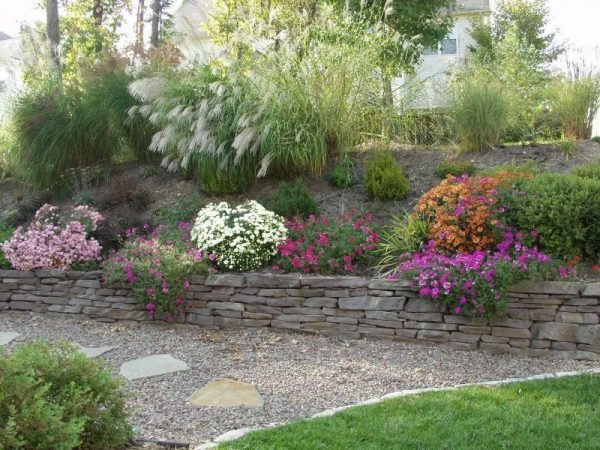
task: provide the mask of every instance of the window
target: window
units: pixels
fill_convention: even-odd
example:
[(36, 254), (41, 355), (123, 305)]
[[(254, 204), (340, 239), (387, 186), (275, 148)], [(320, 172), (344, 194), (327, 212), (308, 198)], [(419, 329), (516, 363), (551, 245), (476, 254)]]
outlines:
[(441, 54), (446, 55), (453, 55), (457, 54), (457, 39), (455, 38), (451, 38), (447, 39), (443, 39), (440, 45), (441, 49)]

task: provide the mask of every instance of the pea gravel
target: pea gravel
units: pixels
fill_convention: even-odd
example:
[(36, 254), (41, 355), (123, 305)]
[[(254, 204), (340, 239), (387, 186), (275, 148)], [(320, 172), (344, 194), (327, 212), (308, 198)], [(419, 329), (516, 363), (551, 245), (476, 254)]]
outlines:
[[(139, 438), (188, 442), (193, 446), (211, 439), (229, 430), (253, 426), (260, 426), (309, 416), (326, 409), (355, 403), (396, 391), (424, 387), (437, 387), (526, 376), (552, 372), (580, 370), (600, 367), (600, 362), (531, 358), (454, 350), (441, 347), (426, 346), (380, 340), (344, 340), (301, 334), (276, 333), (262, 329), (211, 331), (193, 327), (161, 324), (109, 323), (55, 318), (28, 313), (2, 312), (0, 316), (0, 331), (14, 331), (22, 334), (5, 347), (9, 350), (20, 342), (38, 338), (73, 341), (89, 347), (112, 346), (117, 347), (101, 356), (116, 374), (122, 363), (141, 357), (167, 353), (186, 362), (192, 370), (151, 378), (141, 379), (130, 382), (134, 415), (133, 423)], [(193, 406), (186, 400), (192, 393), (215, 378), (230, 378), (255, 384), (266, 402), (263, 410), (244, 408), (223, 409)]]

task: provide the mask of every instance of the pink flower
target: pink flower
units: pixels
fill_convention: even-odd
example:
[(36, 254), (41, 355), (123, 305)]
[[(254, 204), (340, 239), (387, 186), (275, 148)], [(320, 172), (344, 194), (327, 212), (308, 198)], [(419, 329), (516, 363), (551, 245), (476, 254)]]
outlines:
[(155, 305), (152, 303), (148, 303), (147, 302), (146, 309), (148, 313), (153, 313), (155, 310)]

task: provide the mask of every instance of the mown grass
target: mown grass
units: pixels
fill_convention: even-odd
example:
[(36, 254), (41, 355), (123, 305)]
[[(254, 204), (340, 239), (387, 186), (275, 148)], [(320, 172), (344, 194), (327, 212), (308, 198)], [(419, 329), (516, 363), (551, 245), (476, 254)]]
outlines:
[(252, 433), (237, 441), (220, 445), (219, 449), (410, 449), (600, 449), (600, 376), (587, 374), (568, 378), (526, 382), (500, 387), (476, 387), (444, 392), (436, 392), (386, 401), (379, 404), (349, 409), (331, 417), (301, 421), (279, 428)]

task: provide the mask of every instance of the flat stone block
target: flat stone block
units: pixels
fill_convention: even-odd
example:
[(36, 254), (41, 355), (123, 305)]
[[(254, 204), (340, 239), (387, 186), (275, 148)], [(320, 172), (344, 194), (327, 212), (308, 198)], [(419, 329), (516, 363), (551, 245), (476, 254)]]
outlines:
[(305, 299), (303, 303), (304, 307), (337, 307), (337, 301), (339, 301), (335, 298), (327, 297), (311, 297)]
[(229, 298), (233, 302), (248, 304), (266, 304), (268, 299), (265, 297), (253, 295), (244, 294), (240, 293), (236, 293)]
[(445, 342), (449, 341), (450, 333), (446, 331), (428, 330), (419, 330), (417, 333), (417, 339), (438, 342)]
[(579, 329), (579, 326), (575, 324), (552, 322), (535, 323), (532, 328), (533, 336), (537, 339), (548, 339), (558, 341), (574, 341)]
[(203, 406), (227, 408), (236, 407), (263, 408), (264, 404), (264, 400), (257, 391), (256, 387), (251, 384), (230, 379), (218, 379), (211, 382), (195, 392), (189, 397), (189, 401), (196, 406)]
[(77, 280), (74, 284), (73, 286), (76, 287), (89, 288), (100, 289), (101, 285), (99, 280)]
[(301, 286), (300, 280), (297, 276), (289, 275), (277, 275), (255, 274), (246, 274), (246, 282), (249, 287), (283, 288), (296, 288)]
[(297, 322), (301, 323), (306, 322), (324, 322), (326, 317), (326, 316), (321, 314), (319, 315), (315, 315), (285, 314), (281, 314), (276, 317), (277, 321), (291, 322)]
[(402, 311), (399, 312), (399, 317), (402, 318), (414, 321), (431, 322), (438, 322), (443, 323), (443, 317), (442, 313), (409, 313)]
[(365, 317), (365, 312), (358, 310), (341, 309), (335, 308), (330, 308), (324, 307), (323, 310), (324, 314), (330, 316), (338, 316), (349, 317), (360, 318)]
[(437, 330), (450, 331), (454, 331), (458, 329), (458, 325), (453, 324), (441, 323), (429, 322), (425, 322), (406, 321), (404, 324), (404, 328), (421, 329)]
[(280, 289), (259, 289), (258, 294), (259, 296), (268, 297), (288, 297), (289, 295), (286, 289), (278, 288)]
[(372, 326), (388, 328), (403, 328), (403, 323), (398, 321), (391, 321), (372, 319), (358, 319), (360, 324), (372, 325)]
[(308, 286), (311, 288), (357, 288), (366, 287), (370, 283), (366, 279), (355, 277), (331, 277), (308, 276), (300, 278), (303, 286)]
[(431, 300), (423, 299), (409, 299), (405, 306), (404, 311), (411, 313), (421, 313), (436, 312), (440, 312), (444, 311), (443, 305), (437, 304)]
[(217, 274), (206, 277), (203, 284), (210, 286), (216, 286), (239, 287), (246, 287), (246, 278), (244, 275), (226, 274)]
[(244, 311), (244, 305), (240, 303), (222, 302), (208, 302), (207, 306), (212, 309), (223, 310), (240, 311)]
[(467, 334), (459, 332), (454, 332), (450, 334), (449, 340), (452, 341), (467, 343), (475, 343), (479, 342), (480, 338), (480, 336), (475, 334)]
[(340, 298), (338, 304), (341, 309), (360, 310), (369, 310), (392, 311), (400, 310), (403, 308), (405, 300), (403, 297), (379, 297), (364, 296), (358, 297)]
[(536, 321), (554, 321), (557, 310), (556, 308), (538, 308), (534, 309), (520, 308), (515, 308), (511, 307), (506, 310), (507, 316), (514, 319), (518, 319)]
[(183, 361), (174, 358), (168, 354), (163, 354), (159, 355), (155, 355), (127, 362), (121, 365), (120, 372), (121, 375), (130, 380), (158, 376), (183, 371), (189, 370), (188, 365)]
[(286, 298), (267, 298), (267, 305), (271, 306), (280, 307), (300, 307), (302, 304), (304, 299), (299, 297), (288, 297)]
[(532, 320), (526, 320), (510, 318), (492, 318), (490, 322), (491, 326), (505, 327), (512, 328), (525, 329), (529, 329), (532, 324)]
[(491, 332), (491, 327), (483, 326), (472, 326), (462, 325), (460, 326), (459, 327), (459, 331), (463, 333), (472, 334), (480, 334), (478, 335), (486, 334), (490, 334)]
[(531, 330), (527, 329), (512, 328), (498, 327), (492, 327), (492, 335), (494, 336), (514, 338), (530, 339), (532, 336)]
[(587, 297), (600, 297), (600, 283), (591, 283), (589, 284), (585, 284), (582, 291), (582, 296)]
[(563, 322), (579, 324), (599, 324), (599, 318), (597, 314), (589, 313), (584, 313), (562, 312), (558, 312), (556, 315), (556, 322)]
[(2, 346), (6, 345), (19, 336), (20, 334), (16, 332), (0, 332), (0, 346)]
[(89, 358), (95, 358), (115, 348), (114, 346), (91, 347), (85, 347), (75, 342), (71, 343), (76, 347)]
[(579, 293), (581, 285), (576, 282), (550, 281), (522, 281), (510, 287), (509, 292), (519, 293), (542, 294), (569, 295), (577, 296)]
[(302, 288), (300, 289), (286, 289), (289, 296), (298, 297), (320, 297), (324, 296), (324, 289), (318, 289)]
[[(582, 343), (592, 345), (600, 345), (600, 325), (580, 325), (575, 332), (575, 342)], [(570, 341), (574, 339), (572, 339), (564, 339)], [(577, 327), (576, 325), (573, 326)]]

